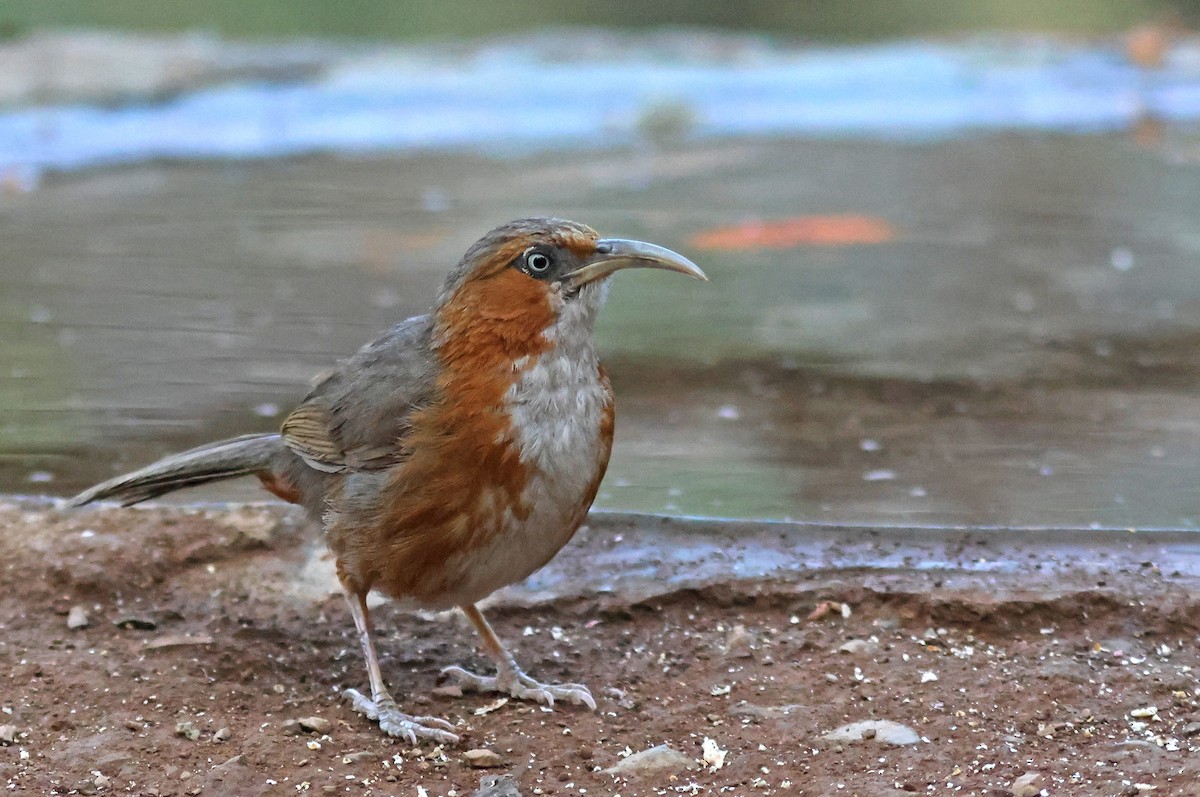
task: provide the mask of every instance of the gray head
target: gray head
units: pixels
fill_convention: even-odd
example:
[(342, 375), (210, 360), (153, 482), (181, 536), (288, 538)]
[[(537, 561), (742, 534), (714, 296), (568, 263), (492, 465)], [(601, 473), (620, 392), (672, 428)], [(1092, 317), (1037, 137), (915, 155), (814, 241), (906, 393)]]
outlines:
[(659, 246), (625, 239), (602, 239), (595, 230), (585, 225), (563, 219), (534, 217), (515, 220), (493, 229), (473, 244), (448, 276), (436, 304), (440, 306), (468, 282), (494, 279), (509, 270), (560, 294), (567, 301), (578, 295), (583, 287), (600, 282), (618, 270), (629, 268), (656, 268), (676, 271), (701, 279), (707, 279), (699, 267), (683, 256)]

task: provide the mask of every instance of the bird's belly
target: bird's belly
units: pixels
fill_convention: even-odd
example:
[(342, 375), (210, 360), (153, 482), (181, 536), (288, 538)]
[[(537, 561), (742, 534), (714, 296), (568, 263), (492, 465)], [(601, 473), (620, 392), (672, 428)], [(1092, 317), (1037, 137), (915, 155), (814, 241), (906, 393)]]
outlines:
[(519, 501), (521, 511), (481, 512), (482, 518), (493, 517), (494, 527), (481, 536), (481, 543), (455, 555), (447, 564), (449, 589), (438, 600), (449, 606), (474, 602), (502, 587), (522, 580), (549, 561), (570, 539), (587, 514), (608, 461), (612, 431), (612, 397), (593, 357), (563, 356), (545, 357), (528, 369), (509, 393), (507, 409), (511, 420), (512, 443), (519, 447), (521, 461), (530, 476)]
[(543, 485), (531, 484), (526, 497), (532, 502), (530, 514), (522, 520), (507, 513), (482, 544), (455, 555), (446, 565), (447, 572), (453, 575), (444, 582), (448, 588), (435, 599), (443, 608), (477, 602), (498, 589), (524, 579), (548, 562), (571, 538), (584, 518), (590, 505), (591, 496), (582, 491), (577, 492), (569, 499), (552, 497), (552, 491), (545, 490)]

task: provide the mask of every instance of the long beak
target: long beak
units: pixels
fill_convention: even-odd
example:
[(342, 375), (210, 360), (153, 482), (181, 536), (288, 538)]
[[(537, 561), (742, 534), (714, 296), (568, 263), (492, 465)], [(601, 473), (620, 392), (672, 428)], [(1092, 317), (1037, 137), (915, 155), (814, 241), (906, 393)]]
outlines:
[(575, 290), (587, 284), (606, 277), (619, 270), (630, 268), (652, 268), (678, 272), (705, 281), (709, 279), (698, 266), (684, 256), (663, 247), (639, 241), (622, 239), (602, 239), (596, 242), (595, 253), (585, 265), (563, 276), (563, 281), (569, 289)]

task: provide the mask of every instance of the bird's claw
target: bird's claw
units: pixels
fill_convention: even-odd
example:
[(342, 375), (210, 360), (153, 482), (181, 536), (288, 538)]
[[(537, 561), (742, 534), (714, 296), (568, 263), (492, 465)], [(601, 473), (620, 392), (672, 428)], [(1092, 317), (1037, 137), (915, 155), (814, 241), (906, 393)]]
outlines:
[(454, 726), (441, 718), (408, 715), (401, 712), (392, 698), (370, 699), (355, 689), (345, 689), (342, 696), (351, 701), (354, 710), (373, 721), (377, 721), (381, 730), (393, 737), (404, 739), (414, 745), (418, 745), (418, 739), (429, 739), (440, 743), (451, 744), (459, 741), (459, 737), (451, 732)]
[(518, 699), (530, 700), (551, 707), (558, 701), (583, 705), (594, 711), (597, 705), (588, 688), (581, 684), (543, 684), (519, 670), (502, 670), (495, 676), (481, 676), (456, 665), (442, 669), (442, 674), (451, 679), (464, 691), (504, 693)]

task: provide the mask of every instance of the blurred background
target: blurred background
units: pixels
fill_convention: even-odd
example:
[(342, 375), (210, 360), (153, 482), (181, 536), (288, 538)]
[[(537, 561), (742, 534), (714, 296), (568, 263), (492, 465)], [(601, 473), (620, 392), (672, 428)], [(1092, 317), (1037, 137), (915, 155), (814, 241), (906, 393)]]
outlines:
[[(617, 447), (597, 506), (667, 513), (856, 523), (1194, 528), (1200, 520), (1200, 41), (1200, 2), (953, 2), (937, 0), (791, 3), (597, 2), (195, 2), (7, 0), (0, 8), (0, 492), (65, 494), (168, 452), (220, 436), (275, 428), (313, 376), (396, 320), (424, 311), (446, 272), (473, 239), (518, 215), (555, 214), (684, 251), (711, 275), (708, 286), (653, 273), (620, 276), (598, 333), (618, 394)], [(202, 498), (258, 498), (252, 485), (220, 485)]]

